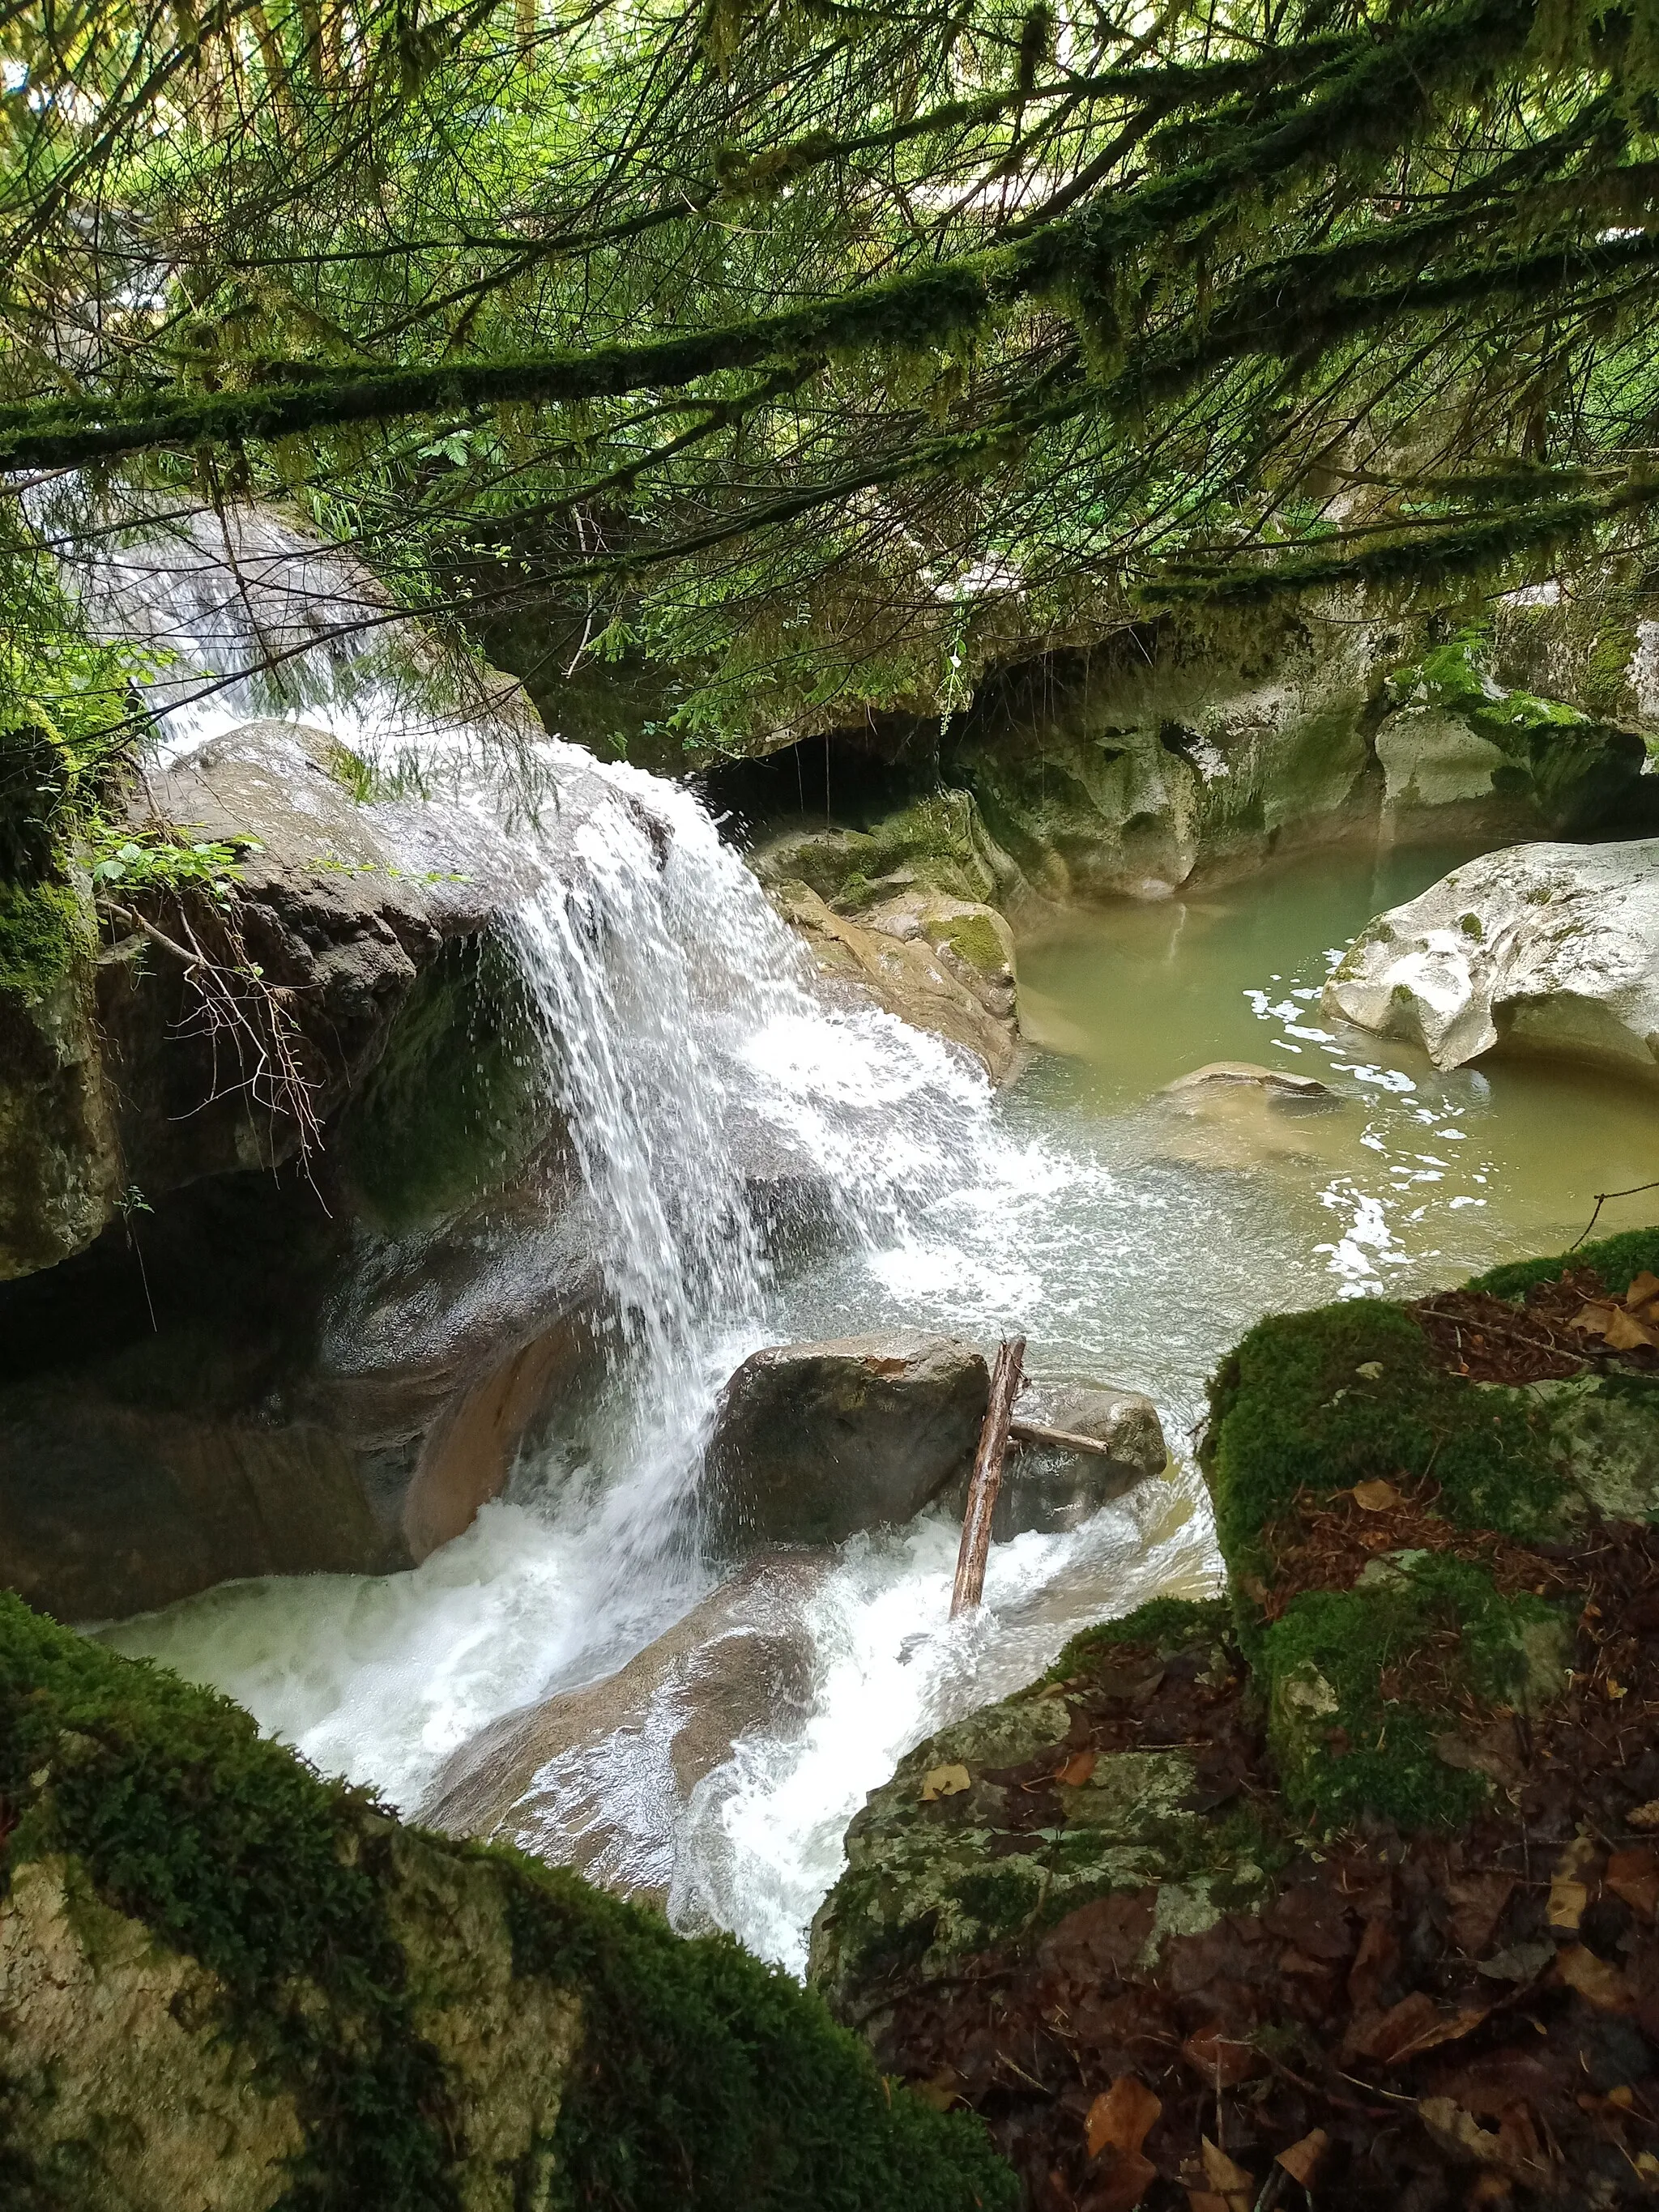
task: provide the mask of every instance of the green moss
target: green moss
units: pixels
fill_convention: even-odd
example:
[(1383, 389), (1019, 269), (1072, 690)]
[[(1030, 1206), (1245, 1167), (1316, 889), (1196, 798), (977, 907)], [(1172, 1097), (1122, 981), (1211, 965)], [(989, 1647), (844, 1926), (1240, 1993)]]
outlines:
[(1006, 954), (992, 921), (987, 915), (961, 915), (951, 920), (940, 932), (940, 943), (946, 945), (978, 973), (990, 976), (1000, 975), (1006, 969)]
[[(4, 1874), (27, 1858), (63, 1852), (83, 1872), (97, 1900), (131, 1916), (220, 1976), (228, 1991), (226, 2028), (258, 2053), (263, 2079), (295, 2096), (307, 2142), (280, 2212), (459, 2212), (453, 2166), (467, 2119), (449, 2105), (439, 2055), (415, 2033), (404, 1955), (390, 1927), (386, 1877), (398, 1830), (364, 1794), (321, 1780), (226, 1699), (107, 1651), (0, 1594), (0, 1799), (18, 1820), (5, 1845)], [(806, 2203), (836, 2212), (881, 2212), (898, 2203), (929, 2212), (1010, 2212), (1017, 2191), (976, 2124), (934, 2113), (880, 2082), (864, 2049), (832, 2025), (819, 2002), (725, 1939), (682, 1942), (655, 1917), (594, 1893), (579, 1880), (484, 1848), (435, 1845), (498, 1870), (505, 1887), (515, 1975), (547, 1977), (580, 1995), (586, 2033), (550, 2148), (556, 2205), (630, 2212), (789, 2212)], [(58, 2203), (33, 2184), (23, 2203)]]
[(1377, 1562), (1358, 1586), (1346, 1591), (1316, 1590), (1299, 1595), (1262, 1636), (1258, 1665), (1268, 1697), (1270, 1747), (1289, 1802), (1337, 1827), (1370, 1812), (1407, 1828), (1455, 1825), (1471, 1817), (1491, 1796), (1485, 1774), (1447, 1761), (1437, 1747), (1456, 1733), (1470, 1698), (1481, 1705), (1532, 1707), (1561, 1683), (1567, 1626), (1559, 1609), (1534, 1596), (1502, 1597), (1483, 1570), (1442, 1554), (1423, 1553)]
[(1465, 914), (1460, 917), (1459, 927), (1462, 933), (1477, 943), (1480, 941), (1484, 935), (1483, 925), (1479, 915), (1472, 911)]
[(83, 902), (69, 883), (52, 881), (29, 885), (0, 880), (0, 991), (10, 991), (33, 1003), (51, 991), (91, 947)]
[(1533, 1284), (1558, 1279), (1565, 1269), (1586, 1267), (1594, 1269), (1607, 1290), (1621, 1296), (1636, 1276), (1647, 1270), (1659, 1274), (1659, 1227), (1638, 1229), (1583, 1246), (1569, 1253), (1517, 1261), (1496, 1268), (1472, 1280), (1469, 1288), (1518, 1302)]
[(1164, 1656), (1203, 1643), (1230, 1638), (1233, 1629), (1231, 1608), (1224, 1598), (1200, 1602), (1159, 1596), (1123, 1617), (1090, 1627), (1070, 1640), (1042, 1681), (1045, 1685), (1060, 1684), (1086, 1672), (1092, 1658), (1128, 1644), (1146, 1644)]
[(1441, 1489), (1440, 1509), (1458, 1525), (1492, 1528), (1523, 1539), (1548, 1532), (1559, 1517), (1565, 1492), (1548, 1452), (1547, 1416), (1522, 1391), (1476, 1388), (1444, 1373), (1410, 1314), (1383, 1301), (1354, 1300), (1309, 1313), (1269, 1317), (1249, 1333), (1221, 1369), (1212, 1388), (1212, 1421), (1204, 1451), (1223, 1555), (1236, 1582), (1260, 1577), (1267, 1569), (1262, 1534), (1304, 1490), (1324, 1498), (1363, 1480), (1431, 1476)]
[(421, 1224), (453, 1212), (509, 1176), (545, 1134), (546, 1104), (540, 1054), (533, 1041), (517, 968), (495, 938), (452, 940), (420, 978), (398, 1017), (382, 1054), (343, 1121), (338, 1143), (357, 1186), (380, 1221), (395, 1231)]

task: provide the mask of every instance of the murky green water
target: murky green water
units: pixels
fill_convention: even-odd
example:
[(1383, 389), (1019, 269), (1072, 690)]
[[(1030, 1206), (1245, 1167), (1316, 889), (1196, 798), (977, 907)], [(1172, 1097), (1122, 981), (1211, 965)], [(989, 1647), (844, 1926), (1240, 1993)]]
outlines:
[[(1347, 849), (1278, 863), (1261, 875), (1194, 896), (1082, 916), (1064, 936), (1029, 951), (1022, 963), (1023, 1018), (1034, 1037), (1056, 1049), (1029, 1078), (1049, 1105), (1096, 1125), (1130, 1119), (1141, 1157), (1249, 1173), (1309, 1226), (1347, 1211), (1352, 1262), (1449, 1279), (1460, 1269), (1572, 1241), (1590, 1220), (1595, 1194), (1659, 1179), (1659, 1091), (1561, 1064), (1499, 1058), (1443, 1074), (1418, 1049), (1380, 1040), (1322, 1013), (1318, 997), (1329, 967), (1370, 915), (1415, 896), (1465, 857), (1466, 850), (1421, 848), (1367, 859)], [(1285, 1109), (1245, 1091), (1220, 1094), (1192, 1113), (1156, 1098), (1162, 1086), (1205, 1062), (1227, 1058), (1315, 1076), (1337, 1094), (1329, 1108)], [(1596, 1233), (1659, 1217), (1659, 1191), (1607, 1206)]]

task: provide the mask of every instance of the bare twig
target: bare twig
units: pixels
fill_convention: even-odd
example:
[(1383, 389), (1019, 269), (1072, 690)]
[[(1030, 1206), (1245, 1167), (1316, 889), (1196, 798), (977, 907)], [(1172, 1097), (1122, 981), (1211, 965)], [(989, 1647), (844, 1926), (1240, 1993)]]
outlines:
[(1594, 1229), (1603, 1205), (1609, 1200), (1637, 1194), (1659, 1188), (1659, 1181), (1653, 1181), (1623, 1190), (1606, 1192), (1595, 1194), (1595, 1210), (1585, 1230), (1567, 1250), (1575, 1251), (1587, 1240)]

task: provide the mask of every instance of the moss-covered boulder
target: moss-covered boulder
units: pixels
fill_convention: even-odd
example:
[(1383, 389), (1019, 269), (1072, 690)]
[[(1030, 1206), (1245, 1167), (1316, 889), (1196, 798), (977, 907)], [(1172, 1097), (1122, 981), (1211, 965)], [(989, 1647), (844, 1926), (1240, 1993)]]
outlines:
[(1391, 672), (1385, 688), (1386, 710), (1373, 742), (1385, 775), (1383, 809), (1396, 815), (1427, 809), (1479, 809), (1481, 821), (1498, 830), (1504, 808), (1512, 811), (1518, 834), (1579, 831), (1601, 825), (1633, 800), (1646, 757), (1646, 744), (1638, 732), (1520, 688), (1506, 689), (1488, 672), (1492, 642), (1487, 632), (1462, 629), (1416, 661)]
[(0, 1280), (27, 1274), (84, 1249), (112, 1218), (125, 1186), (113, 1102), (106, 1078), (97, 1025), (94, 961), (95, 931), (86, 884), (66, 878), (64, 881), (0, 882)]
[(655, 1916), (604, 1897), (569, 1874), (405, 1828), (360, 1793), (323, 1782), (228, 1702), (85, 1642), (3, 1598), (0, 1608), (0, 2192), (17, 2212), (522, 2212), (605, 2206), (616, 2212), (792, 2212), (808, 2203), (836, 2212), (1006, 2212), (1012, 2184), (978, 2130), (881, 2081), (867, 2053), (806, 1993), (725, 1939), (683, 1942)]
[(1644, 2119), (1659, 2096), (1659, 1231), (1497, 1273), (1409, 1307), (1362, 1301), (1261, 1322), (1217, 1376), (1204, 1456), (1231, 1589), (1207, 1607), (1160, 1602), (1074, 1641), (1044, 1681), (947, 1729), (911, 1754), (848, 1831), (848, 1867), (815, 1923), (811, 1970), (837, 2013), (939, 2103), (981, 2112), (1040, 2208), (1272, 2204), (1294, 2182), (1358, 2209), (1643, 2203), (1659, 2180)]

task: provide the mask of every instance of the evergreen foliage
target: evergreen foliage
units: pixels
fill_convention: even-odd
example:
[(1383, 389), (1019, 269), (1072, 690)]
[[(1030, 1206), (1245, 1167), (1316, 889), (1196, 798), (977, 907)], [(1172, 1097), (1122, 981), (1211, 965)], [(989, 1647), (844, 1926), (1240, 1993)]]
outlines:
[(38, 498), (12, 562), (76, 552), (124, 500), (179, 519), (251, 492), (292, 498), (434, 617), (475, 632), (533, 611), (560, 669), (612, 654), (691, 672), (675, 723), (703, 741), (817, 722), (854, 700), (953, 699), (988, 653), (1129, 618), (1137, 600), (1224, 602), (1356, 582), (1442, 598), (1541, 571), (1570, 551), (1643, 544), (1656, 392), (1647, 341), (1659, 268), (1655, 42), (1639, 10), (1556, 0), (1184, 0), (1149, 23), (1135, 7), (916, 0), (875, 11), (751, 0), (623, 9), (604, 1), (219, 0), (183, 14), (155, 0), (33, 0), (12, 15), (0, 151), (6, 338), (0, 359), (0, 454), (17, 470), (83, 472)]

